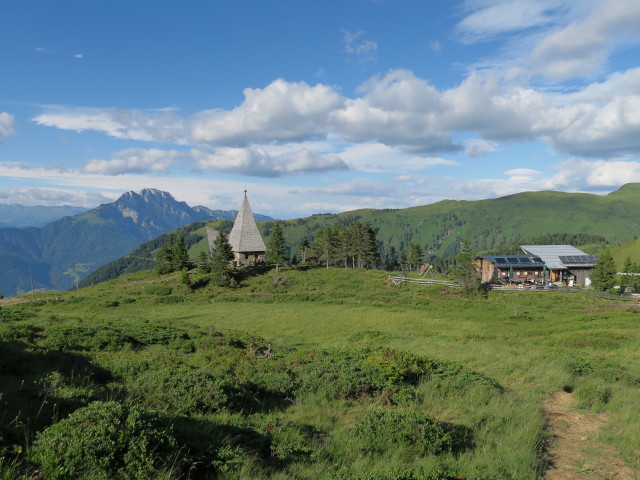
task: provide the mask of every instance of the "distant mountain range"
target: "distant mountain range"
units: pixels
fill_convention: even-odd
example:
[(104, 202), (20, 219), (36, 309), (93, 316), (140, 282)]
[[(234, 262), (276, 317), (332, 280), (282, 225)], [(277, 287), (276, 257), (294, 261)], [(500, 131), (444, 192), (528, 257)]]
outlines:
[[(372, 227), (377, 233), (383, 265), (395, 265), (400, 259), (404, 248), (411, 242), (421, 245), (425, 253), (425, 260), (443, 270), (459, 251), (463, 240), (468, 240), (475, 252), (516, 253), (520, 244), (573, 244), (597, 254), (605, 243), (627, 244), (620, 255), (640, 257), (640, 253), (629, 250), (640, 247), (640, 241), (631, 242), (640, 235), (640, 184), (626, 184), (618, 190), (607, 195), (600, 195), (549, 191), (521, 193), (499, 198), (476, 201), (460, 201), (446, 200), (429, 205), (402, 209), (366, 209), (334, 214), (321, 214), (281, 222), (291, 256), (296, 254), (301, 243), (306, 240), (313, 243), (316, 232), (323, 227), (331, 227), (337, 222), (344, 224), (354, 221), (360, 221)], [(100, 268), (87, 278), (85, 285), (89, 285), (153, 266), (153, 253), (160, 243), (152, 241), (143, 244), (130, 254)], [(192, 246), (191, 257), (206, 247), (206, 233), (203, 224), (189, 226), (188, 243)], [(274, 223), (262, 222), (257, 225), (263, 235), (267, 235)]]
[(60, 206), (27, 206), (15, 204), (10, 205), (4, 204), (0, 204), (0, 227), (23, 227), (27, 226), (40, 227), (66, 216), (71, 216), (79, 214), (88, 210), (88, 208), (71, 206), (66, 205)]
[[(238, 211), (215, 211), (201, 206), (191, 207), (184, 202), (178, 202), (169, 193), (154, 189), (144, 189), (139, 193), (127, 192), (116, 201), (73, 216), (67, 216), (41, 227), (0, 228), (0, 291), (6, 296), (11, 296), (35, 289), (66, 289), (95, 269), (130, 252), (142, 243), (153, 239), (162, 234), (196, 222), (219, 218), (234, 219)], [(260, 219), (270, 221), (271, 217), (255, 215)]]

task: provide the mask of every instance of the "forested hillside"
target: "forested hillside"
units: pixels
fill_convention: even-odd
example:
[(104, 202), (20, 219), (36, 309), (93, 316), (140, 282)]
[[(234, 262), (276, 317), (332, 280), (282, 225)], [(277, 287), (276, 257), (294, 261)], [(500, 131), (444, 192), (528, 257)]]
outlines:
[[(301, 260), (301, 247), (303, 243), (312, 246), (317, 242), (319, 232), (338, 223), (344, 226), (357, 220), (373, 229), (376, 233), (381, 255), (378, 267), (395, 269), (401, 261), (403, 251), (409, 243), (418, 243), (426, 254), (424, 259), (443, 271), (458, 252), (462, 241), (466, 239), (474, 251), (488, 253), (515, 253), (521, 244), (572, 244), (596, 255), (606, 243), (615, 245), (631, 241), (640, 231), (640, 184), (629, 184), (606, 196), (552, 192), (528, 192), (500, 198), (472, 202), (446, 200), (432, 205), (396, 210), (360, 210), (336, 214), (320, 214), (281, 222), (285, 235), (291, 259)], [(153, 266), (153, 251), (161, 244), (161, 240), (144, 244), (127, 256), (101, 268), (87, 278), (83, 285), (88, 285)], [(195, 259), (201, 251), (207, 248), (205, 227), (188, 228), (191, 259)], [(275, 223), (270, 221), (257, 223), (263, 237), (268, 238)], [(232, 223), (215, 221), (208, 226), (230, 230)]]

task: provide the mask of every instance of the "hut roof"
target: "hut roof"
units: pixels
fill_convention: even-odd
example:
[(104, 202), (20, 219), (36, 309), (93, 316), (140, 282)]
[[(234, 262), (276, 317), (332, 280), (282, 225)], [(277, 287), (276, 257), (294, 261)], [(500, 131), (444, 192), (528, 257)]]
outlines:
[(557, 269), (565, 269), (568, 267), (576, 267), (589, 268), (594, 266), (597, 260), (596, 256), (589, 255), (582, 251), (570, 245), (524, 245), (520, 247), (525, 253), (536, 255), (542, 258), (548, 268)]
[(244, 198), (229, 236), (229, 242), (234, 252), (262, 252), (266, 251), (266, 247), (258, 229), (245, 191)]

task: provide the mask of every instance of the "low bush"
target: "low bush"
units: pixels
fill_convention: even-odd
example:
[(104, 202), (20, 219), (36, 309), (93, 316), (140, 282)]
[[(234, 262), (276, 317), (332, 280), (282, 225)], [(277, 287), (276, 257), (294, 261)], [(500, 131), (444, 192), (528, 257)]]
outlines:
[(34, 316), (34, 312), (29, 312), (20, 307), (16, 308), (16, 307), (11, 308), (5, 307), (0, 307), (0, 323), (14, 322), (24, 320), (30, 319)]
[(232, 377), (215, 377), (203, 371), (184, 365), (176, 365), (151, 368), (141, 373), (124, 385), (133, 401), (155, 409), (179, 415), (189, 416), (200, 413), (210, 413), (232, 405), (237, 402), (237, 394)]
[(437, 455), (449, 452), (457, 452), (467, 447), (471, 442), (471, 431), (463, 427), (454, 427), (439, 421), (425, 414), (413, 411), (393, 410), (384, 409), (371, 411), (363, 418), (357, 422), (353, 430), (354, 434), (362, 443), (362, 450), (366, 453), (377, 453), (385, 451), (393, 446), (410, 448), (419, 456), (430, 455)]
[(167, 345), (177, 340), (188, 340), (190, 337), (186, 331), (166, 322), (152, 322), (148, 323), (128, 323), (118, 327), (120, 333), (135, 344), (140, 345), (155, 345), (153, 344)]
[(152, 285), (145, 288), (144, 292), (148, 294), (156, 295), (161, 296), (166, 296), (171, 294), (173, 290), (171, 286), (159, 284), (155, 284), (157, 285)]
[(157, 417), (149, 414), (139, 407), (128, 407), (115, 402), (95, 402), (87, 406), (79, 409), (66, 418), (39, 433), (32, 447), (32, 460), (39, 464), (47, 480), (60, 480), (72, 478), (112, 479), (121, 480), (145, 480), (162, 470), (177, 453), (177, 442)]
[(41, 343), (45, 347), (55, 350), (64, 351), (114, 350), (122, 348), (127, 342), (127, 338), (118, 331), (110, 328), (96, 328), (84, 326), (62, 325), (53, 324), (45, 329), (45, 336)]

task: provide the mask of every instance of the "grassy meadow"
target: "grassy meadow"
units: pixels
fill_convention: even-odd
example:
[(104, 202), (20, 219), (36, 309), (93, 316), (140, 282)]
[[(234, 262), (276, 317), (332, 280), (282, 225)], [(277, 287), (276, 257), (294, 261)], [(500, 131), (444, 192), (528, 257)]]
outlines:
[(549, 437), (542, 405), (546, 398), (561, 390), (572, 392), (583, 411), (606, 412), (609, 426), (597, 438), (635, 471), (640, 471), (640, 329), (640, 305), (605, 300), (578, 293), (542, 292), (491, 292), (485, 297), (463, 297), (454, 289), (413, 285), (393, 286), (384, 272), (295, 267), (280, 270), (245, 270), (237, 288), (218, 288), (208, 283), (208, 276), (190, 272), (191, 287), (182, 284), (180, 273), (159, 277), (151, 272), (141, 272), (73, 292), (43, 294), (0, 302), (0, 480), (45, 478), (226, 479), (254, 478), (423, 479), (537, 479), (544, 474)]

